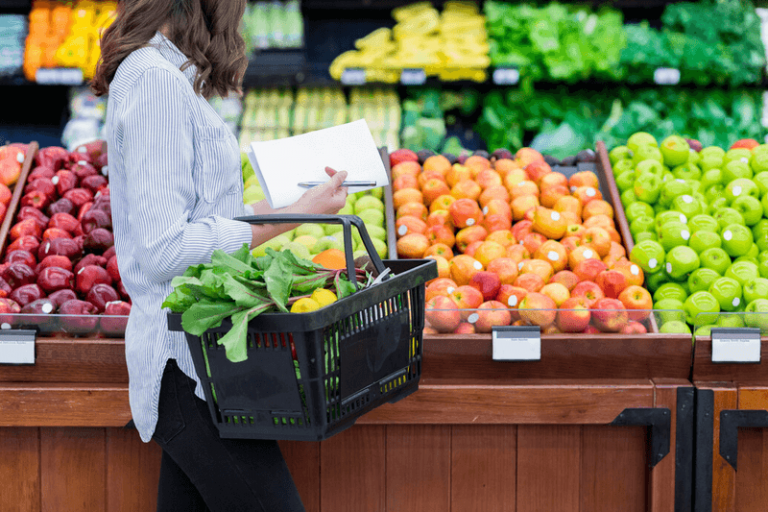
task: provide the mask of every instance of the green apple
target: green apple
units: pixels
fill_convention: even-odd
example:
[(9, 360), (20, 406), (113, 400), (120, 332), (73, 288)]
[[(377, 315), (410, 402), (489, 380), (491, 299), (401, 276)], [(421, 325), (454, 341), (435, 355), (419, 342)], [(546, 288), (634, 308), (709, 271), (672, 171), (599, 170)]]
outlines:
[(660, 161), (653, 159), (649, 159), (647, 160), (640, 161), (635, 165), (634, 173), (636, 178), (646, 174), (651, 174), (656, 175), (660, 178), (662, 178), (664, 171), (664, 167)]
[(317, 243), (318, 239), (313, 236), (309, 235), (300, 235), (295, 238), (292, 243), (296, 244), (296, 243), (300, 244), (304, 246), (309, 250)]
[(743, 288), (744, 298), (747, 303), (749, 303), (755, 300), (768, 298), (768, 279), (764, 278), (756, 278), (746, 283)]
[(688, 284), (691, 292), (702, 291), (710, 291), (710, 287), (717, 279), (721, 277), (716, 271), (708, 268), (698, 268), (692, 272), (688, 278)]
[(743, 313), (738, 313), (730, 312), (728, 313), (721, 313), (718, 318), (716, 323), (716, 327), (729, 328), (741, 328), (745, 326), (743, 318)]
[(685, 225), (688, 221), (688, 217), (684, 214), (680, 212), (676, 211), (665, 211), (656, 215), (655, 220), (655, 227), (657, 231), (660, 231), (663, 226), (668, 223), (675, 222), (680, 223)]
[(700, 158), (698, 164), (697, 164), (702, 170), (704, 172), (714, 169), (720, 169), (723, 165), (723, 157), (715, 155), (711, 155), (701, 156), (700, 152)]
[(338, 215), (354, 215), (354, 208), (353, 204), (347, 203), (346, 203), (344, 207), (338, 212)]
[(657, 202), (653, 206), (654, 211), (654, 215), (658, 215), (658, 214), (668, 210), (668, 207), (666, 207)]
[(244, 204), (251, 204), (256, 203), (265, 199), (265, 194), (261, 188), (252, 187), (244, 190), (243, 199)]
[(346, 204), (354, 206), (355, 203), (357, 198), (356, 197), (354, 194), (349, 194), (346, 199)]
[(700, 260), (698, 254), (689, 247), (682, 245), (672, 248), (666, 255), (666, 264), (665, 268), (670, 277), (675, 280), (681, 279), (700, 267)]
[(377, 253), (381, 259), (387, 259), (388, 255), (388, 248), (385, 242), (377, 238), (372, 238), (371, 240), (375, 249)]
[(708, 290), (717, 300), (720, 305), (721, 310), (726, 311), (733, 311), (742, 304), (742, 286), (740, 282), (730, 277), (720, 277), (711, 284)]
[(768, 299), (758, 299), (751, 302), (746, 306), (745, 322), (749, 327), (760, 328), (762, 333), (764, 334), (768, 333)]
[(364, 210), (356, 215), (367, 225), (382, 226), (384, 223), (384, 214), (382, 211), (375, 209), (367, 209), (369, 210)]
[(627, 145), (628, 149), (634, 154), (640, 146), (645, 146), (649, 145), (654, 147), (658, 147), (658, 143), (654, 137), (650, 134), (646, 132), (636, 132), (628, 138)]
[(635, 163), (631, 160), (622, 160), (617, 162), (613, 168), (613, 173), (616, 178), (628, 172), (630, 172), (634, 178)]
[(658, 147), (646, 145), (644, 146), (640, 146), (637, 150), (633, 151), (633, 161), (636, 165), (641, 162), (645, 160), (655, 160), (661, 163), (663, 162), (663, 157)]
[(760, 192), (761, 196), (767, 194), (768, 194), (768, 171), (762, 171), (757, 174), (753, 177), (753, 181), (757, 186)]
[(723, 180), (723, 175), (722, 171), (718, 168), (715, 168), (705, 171), (700, 181), (702, 190), (706, 190), (713, 186), (722, 184)]
[(382, 200), (384, 196), (384, 189), (383, 187), (379, 187), (377, 188), (371, 189), (371, 190), (367, 192), (374, 197), (378, 199)]
[(634, 237), (639, 233), (644, 232), (651, 232), (654, 228), (655, 221), (653, 217), (647, 216), (643, 216), (635, 219), (630, 223), (630, 231)]
[(384, 213), (384, 203), (379, 199), (371, 195), (367, 195), (359, 198), (358, 199), (355, 204), (355, 214), (359, 215), (361, 212), (372, 209), (378, 210)]
[(764, 251), (768, 250), (768, 219), (763, 219), (753, 226), (752, 229), (755, 242), (758, 247), (760, 251)]
[(665, 299), (674, 299), (680, 301), (681, 303), (688, 297), (688, 292), (679, 283), (666, 283), (662, 285), (654, 292), (653, 297), (654, 302), (658, 302)]
[(702, 175), (701, 169), (696, 165), (690, 162), (675, 167), (671, 170), (676, 179), (692, 180), (699, 180)]
[(751, 149), (751, 153), (753, 156), (759, 154), (764, 154), (768, 153), (768, 144), (763, 143)]
[(631, 160), (632, 156), (631, 150), (626, 146), (618, 146), (609, 151), (609, 160), (612, 166), (615, 166), (616, 162), (623, 160)]
[(689, 151), (688, 162), (698, 165), (701, 159), (700, 155), (695, 149), (691, 148)]
[(620, 199), (623, 207), (626, 208), (632, 204), (636, 201), (636, 197), (633, 189), (628, 189), (621, 193)]
[(752, 155), (750, 159), (750, 166), (753, 171), (757, 173), (768, 171), (768, 152), (764, 151), (756, 153), (752, 150)]
[(683, 195), (689, 195), (693, 194), (693, 189), (689, 183), (684, 180), (674, 179), (663, 183), (659, 197), (659, 202), (663, 205), (667, 206), (671, 205), (674, 198)]
[(378, 239), (385, 242), (387, 241), (387, 233), (386, 229), (380, 226), (370, 225), (366, 225), (366, 228), (370, 237)]
[(715, 211), (723, 206), (727, 206), (728, 202), (725, 196), (725, 188), (722, 184), (718, 184), (710, 187), (706, 189), (704, 195), (710, 206), (710, 212)]
[(674, 221), (665, 223), (658, 232), (658, 238), (659, 242), (665, 251), (669, 252), (674, 247), (687, 245), (691, 236), (688, 228), (686, 225), (676, 221)]
[(736, 262), (730, 265), (723, 275), (734, 279), (740, 283), (742, 287), (747, 283), (759, 277), (758, 267), (755, 263), (747, 261), (743, 261), (739, 262)]
[(660, 271), (664, 266), (666, 253), (659, 243), (651, 240), (645, 240), (634, 246), (630, 254), (630, 261), (640, 266), (646, 274), (653, 274)]
[(645, 240), (649, 240), (658, 241), (658, 237), (654, 232), (650, 231), (642, 231), (644, 232), (639, 232), (633, 235), (633, 240), (636, 244), (640, 242)]
[(692, 197), (700, 204), (702, 213), (705, 214), (709, 211), (709, 202), (705, 196), (705, 195), (698, 191), (693, 193)]
[(702, 213), (705, 213), (700, 202), (692, 196), (686, 194), (674, 198), (671, 205), (671, 209), (685, 214), (689, 218)]
[(641, 217), (650, 216), (654, 215), (652, 206), (642, 201), (637, 201), (625, 208), (625, 214), (627, 219), (630, 223), (636, 219)]
[(704, 230), (700, 230), (693, 233), (688, 241), (688, 246), (690, 247), (699, 254), (701, 254), (706, 250), (712, 248), (722, 248), (722, 241), (718, 233)]
[(691, 334), (691, 330), (686, 323), (679, 321), (671, 321), (665, 323), (661, 325), (660, 330), (659, 328), (660, 333), (669, 334)]
[(307, 224), (302, 224), (295, 228), (295, 237), (299, 237), (307, 235), (318, 239), (325, 236), (325, 231), (322, 225), (318, 224), (310, 223), (305, 223)]
[(660, 194), (662, 183), (660, 176), (653, 174), (643, 174), (635, 179), (633, 190), (638, 200), (648, 203), (655, 203), (658, 199)]
[(634, 186), (635, 178), (635, 174), (631, 171), (627, 171), (620, 175), (615, 179), (618, 190), (622, 193), (628, 190), (633, 190)]
[(692, 217), (688, 222), (688, 226), (692, 233), (696, 233), (700, 231), (707, 231), (717, 233), (720, 231), (720, 226), (713, 216), (705, 214), (699, 214)]
[[(645, 286), (651, 293), (655, 293), (659, 288), (665, 284), (672, 282), (669, 276), (664, 272), (658, 272), (654, 273), (645, 275)], [(687, 285), (687, 283), (677, 283), (685, 288)]]
[(724, 163), (726, 164), (731, 161), (737, 160), (741, 160), (744, 164), (748, 164), (752, 154), (750, 150), (745, 148), (735, 148), (727, 151), (723, 158)]
[(768, 194), (765, 194), (762, 198), (761, 203), (764, 213), (766, 213), (768, 216)]
[(721, 229), (725, 229), (728, 225), (738, 224), (743, 225), (745, 224), (744, 220), (742, 216), (738, 211), (734, 209), (729, 207), (725, 207), (720, 209), (712, 215), (717, 221)]
[(722, 247), (730, 257), (737, 257), (745, 255), (750, 249), (754, 241), (752, 231), (742, 224), (730, 224), (722, 231), (721, 235), (723, 242)]
[(343, 237), (343, 226), (339, 224), (328, 224), (324, 226), (325, 236), (330, 236), (340, 234), (339, 237)]
[(740, 160), (734, 160), (726, 164), (723, 169), (723, 183), (729, 183), (737, 179), (742, 179), (751, 178), (753, 174), (748, 164)]
[(287, 235), (281, 234), (260, 245), (253, 249), (252, 254), (255, 257), (260, 257), (266, 255), (266, 249), (269, 248), (275, 251), (279, 251), (283, 246), (291, 242), (291, 240)]
[(731, 260), (727, 253), (722, 248), (710, 248), (701, 253), (700, 258), (702, 267), (709, 268), (716, 271), (721, 275), (724, 275), (726, 271), (731, 265)]
[(718, 146), (709, 146), (702, 149), (699, 153), (702, 158), (710, 155), (714, 155), (720, 157), (721, 159), (725, 157), (726, 153), (727, 152)]
[(368, 256), (368, 254), (366, 250), (358, 250), (353, 252), (353, 258), (356, 259), (360, 257), (367, 256)]
[(282, 252), (289, 251), (299, 258), (306, 260), (311, 260), (312, 256), (309, 248), (305, 245), (299, 242), (293, 241), (283, 246), (280, 251)]
[(693, 325), (705, 325), (716, 321), (717, 315), (720, 311), (720, 304), (712, 294), (707, 291), (699, 291), (690, 295), (684, 303), (683, 310), (686, 316), (687, 323)]
[(318, 254), (326, 250), (333, 249), (344, 251), (343, 240), (339, 237), (331, 235), (329, 236), (324, 236), (318, 239), (315, 245), (312, 247), (311, 252), (313, 254)]
[(740, 213), (744, 219), (745, 224), (748, 226), (752, 226), (758, 223), (763, 217), (763, 209), (759, 200), (749, 195), (741, 195), (732, 202), (731, 207)]
[(700, 191), (703, 191), (700, 180), (696, 180), (688, 179), (683, 181), (691, 188), (693, 194)]
[(686, 140), (679, 136), (673, 135), (664, 139), (659, 147), (663, 156), (665, 165), (672, 167), (684, 164), (688, 161), (690, 153), (690, 147)]
[(711, 329), (717, 327), (717, 325), (707, 325), (705, 326), (697, 327), (693, 335), (697, 337), (701, 336), (706, 337), (710, 337), (711, 335)]
[(760, 198), (760, 191), (757, 185), (752, 180), (745, 178), (738, 178), (728, 183), (725, 190), (725, 197), (729, 202), (733, 202), (738, 197), (745, 195), (751, 196), (759, 200)]
[(684, 301), (672, 298), (666, 298), (668, 299), (663, 299), (654, 303), (653, 309), (657, 311), (655, 314), (659, 320), (663, 323), (674, 321), (682, 321), (685, 317), (683, 311)]

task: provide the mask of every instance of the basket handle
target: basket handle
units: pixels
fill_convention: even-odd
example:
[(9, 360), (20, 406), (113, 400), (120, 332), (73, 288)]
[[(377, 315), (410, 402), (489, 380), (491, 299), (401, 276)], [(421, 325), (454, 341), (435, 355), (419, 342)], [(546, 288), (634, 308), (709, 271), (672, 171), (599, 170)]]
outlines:
[(315, 223), (324, 224), (341, 224), (343, 228), (345, 253), (348, 275), (351, 282), (355, 274), (355, 267), (353, 255), (351, 226), (354, 225), (358, 230), (372, 263), (380, 275), (385, 271), (385, 267), (374, 247), (362, 219), (354, 215), (294, 214), (274, 214), (270, 215), (248, 216), (236, 218), (236, 220), (253, 224), (287, 224)]

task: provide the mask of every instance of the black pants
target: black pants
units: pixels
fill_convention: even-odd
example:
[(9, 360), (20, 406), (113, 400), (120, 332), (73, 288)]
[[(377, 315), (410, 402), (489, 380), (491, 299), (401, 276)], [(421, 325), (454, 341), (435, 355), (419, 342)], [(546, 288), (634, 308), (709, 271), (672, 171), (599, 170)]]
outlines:
[(276, 441), (220, 439), (206, 403), (194, 395), (195, 382), (186, 376), (172, 359), (167, 363), (162, 380), (159, 404), (159, 418), (153, 438), (163, 449), (158, 496), (158, 512), (176, 511), (181, 512), (305, 512), (302, 503)]

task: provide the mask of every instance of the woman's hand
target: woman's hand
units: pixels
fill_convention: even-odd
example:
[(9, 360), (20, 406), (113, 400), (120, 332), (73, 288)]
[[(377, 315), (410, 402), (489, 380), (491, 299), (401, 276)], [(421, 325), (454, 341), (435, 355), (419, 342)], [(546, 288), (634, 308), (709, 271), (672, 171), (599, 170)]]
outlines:
[(341, 186), (344, 181), (347, 177), (347, 172), (344, 171), (338, 172), (326, 166), (325, 171), (332, 179), (323, 185), (313, 188), (304, 193), (300, 199), (290, 207), (291, 213), (326, 214), (335, 214), (345, 206), (347, 195), (347, 188)]

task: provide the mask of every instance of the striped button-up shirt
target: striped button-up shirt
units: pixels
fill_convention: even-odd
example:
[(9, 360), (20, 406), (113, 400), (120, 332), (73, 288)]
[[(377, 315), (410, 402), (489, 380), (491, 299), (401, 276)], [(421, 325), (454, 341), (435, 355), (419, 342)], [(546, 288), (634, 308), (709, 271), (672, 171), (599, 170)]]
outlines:
[(239, 147), (235, 137), (206, 100), (194, 92), (193, 85), (196, 70), (193, 66), (181, 71), (188, 59), (166, 38), (158, 32), (146, 46), (132, 53), (121, 63), (110, 86), (107, 115), (107, 133), (111, 203), (117, 258), (122, 280), (133, 302), (125, 336), (131, 412), (142, 441), (149, 442), (156, 426), (161, 378), (167, 359), (174, 358), (184, 373), (197, 382), (196, 396), (205, 399), (184, 335), (168, 331), (166, 314), (160, 305), (172, 290), (170, 281), (192, 265), (210, 262), (212, 253), (216, 248), (232, 253), (253, 239), (250, 225), (230, 219), (254, 212), (243, 204), (243, 187)]

